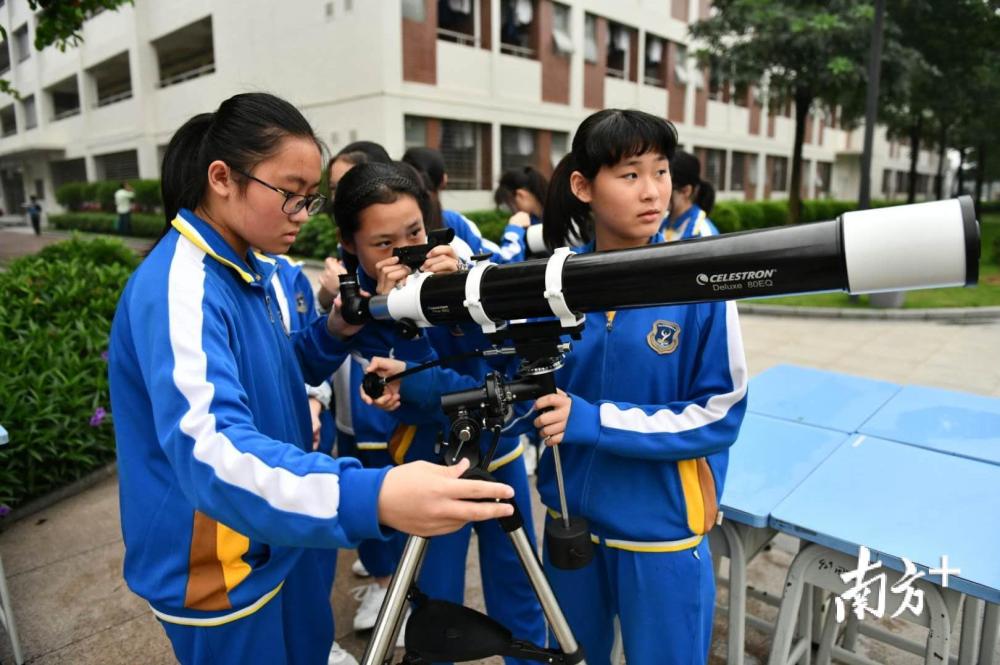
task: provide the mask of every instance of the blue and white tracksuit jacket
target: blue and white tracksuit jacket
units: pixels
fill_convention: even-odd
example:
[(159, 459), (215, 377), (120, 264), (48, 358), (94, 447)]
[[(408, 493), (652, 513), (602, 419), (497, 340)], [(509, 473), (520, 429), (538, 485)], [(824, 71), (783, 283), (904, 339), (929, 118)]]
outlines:
[(693, 204), (686, 212), (675, 219), (668, 218), (664, 219), (660, 231), (665, 241), (669, 242), (709, 236), (720, 235), (713, 222), (708, 217), (704, 210), (695, 204)]
[[(587, 652), (587, 663), (608, 664), (614, 638), (614, 617), (619, 617), (627, 659), (637, 665), (705, 663), (711, 638), (714, 592), (712, 565), (705, 535), (714, 524), (725, 479), (729, 448), (736, 439), (746, 407), (747, 373), (735, 303), (687, 304), (587, 314), (585, 329), (556, 375), (557, 385), (572, 397), (570, 415), (560, 448), (569, 514), (586, 518), (596, 545), (594, 560), (582, 569), (569, 571), (554, 568), (546, 559), (546, 572), (577, 639)], [(403, 401), (427, 402), (442, 391), (446, 371), (408, 377), (402, 384)], [(552, 455), (546, 452), (539, 461), (537, 484), (543, 502), (552, 513), (560, 507)], [(511, 426), (530, 426), (532, 415)], [(593, 252), (593, 243), (575, 251)]]
[(161, 621), (191, 625), (218, 625), (253, 613), (274, 597), (306, 548), (350, 547), (363, 539), (384, 537), (377, 518), (377, 498), (386, 470), (363, 469), (357, 461), (310, 453), (311, 431), (304, 382), (320, 383), (346, 358), (347, 345), (329, 335), (323, 318), (290, 335), (284, 328), (271, 278), (276, 264), (237, 255), (215, 230), (188, 210), (184, 210), (130, 279), (121, 297), (112, 327), (109, 355), (109, 377), (115, 422), (125, 554), (125, 578), (130, 588), (148, 601)]
[[(471, 256), (486, 254), (490, 255), (490, 260), (496, 263), (510, 263), (524, 260), (526, 251), (525, 234), (525, 229), (511, 224), (506, 225), (499, 245), (483, 237), (477, 225), (457, 211), (449, 210), (442, 210), (442, 221), (445, 226), (454, 230), (456, 235), (456, 250), (460, 258), (467, 261)], [(464, 247), (468, 247), (467, 253)]]

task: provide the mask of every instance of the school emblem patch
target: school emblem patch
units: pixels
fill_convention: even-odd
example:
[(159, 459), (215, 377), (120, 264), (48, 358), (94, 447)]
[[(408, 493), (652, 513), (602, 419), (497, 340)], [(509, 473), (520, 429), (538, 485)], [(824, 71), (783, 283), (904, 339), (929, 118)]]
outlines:
[(673, 352), (678, 346), (681, 329), (679, 325), (673, 322), (664, 320), (658, 320), (653, 323), (652, 329), (647, 336), (647, 342), (651, 349), (661, 355)]
[(304, 294), (301, 292), (296, 292), (296, 306), (297, 312), (303, 314), (307, 312), (307, 305)]

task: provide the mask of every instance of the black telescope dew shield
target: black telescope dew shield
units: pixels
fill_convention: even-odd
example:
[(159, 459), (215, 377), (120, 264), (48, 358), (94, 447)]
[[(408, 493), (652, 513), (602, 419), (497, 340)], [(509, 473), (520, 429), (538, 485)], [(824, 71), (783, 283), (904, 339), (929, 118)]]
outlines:
[(370, 300), (370, 311), (373, 318), (387, 320), (408, 319), (425, 326), (477, 321), (489, 333), (494, 325), (511, 320), (557, 315), (568, 327), (575, 313), (830, 291), (846, 291), (853, 294), (970, 285), (977, 283), (980, 240), (972, 199), (965, 196), (954, 199), (845, 213), (836, 220), (751, 231), (623, 250), (568, 255), (564, 249), (550, 258), (503, 265), (480, 263), (467, 272), (428, 276)]

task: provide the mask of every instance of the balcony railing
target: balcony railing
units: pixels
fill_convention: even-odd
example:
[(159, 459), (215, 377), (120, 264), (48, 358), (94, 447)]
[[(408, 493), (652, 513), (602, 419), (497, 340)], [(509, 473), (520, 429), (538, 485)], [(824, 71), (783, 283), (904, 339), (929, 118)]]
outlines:
[(133, 96), (131, 90), (125, 91), (104, 97), (99, 98), (94, 106), (97, 108), (110, 105), (124, 100), (129, 99)]
[(69, 108), (54, 114), (53, 119), (55, 121), (57, 121), (79, 114), (80, 110), (79, 106), (73, 108)]
[(215, 72), (215, 63), (209, 63), (199, 67), (176, 74), (160, 80), (157, 87), (163, 88), (205, 75), (211, 74)]
[(462, 45), (471, 46), (478, 46), (478, 40), (475, 36), (470, 34), (438, 27), (437, 32), (437, 38), (458, 43)]
[(501, 43), (500, 48), (501, 53), (523, 58), (528, 59), (536, 59), (536, 53), (535, 49), (507, 43)]

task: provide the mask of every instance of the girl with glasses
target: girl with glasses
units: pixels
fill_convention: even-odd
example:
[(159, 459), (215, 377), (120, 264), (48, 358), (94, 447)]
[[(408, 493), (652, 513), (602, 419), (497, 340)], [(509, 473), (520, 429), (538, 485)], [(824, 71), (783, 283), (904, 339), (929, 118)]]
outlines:
[(257, 258), (250, 247), (272, 254), (286, 253), (314, 205), (322, 165), (319, 144), (309, 124), (293, 106), (269, 94), (234, 95), (213, 112), (194, 116), (175, 133), (164, 156), (161, 185), (168, 228), (126, 285), (112, 326), (109, 354), (109, 378), (116, 431), (126, 583), (149, 603), (182, 663), (293, 663), (325, 661), (333, 640), (328, 587), (332, 549), (353, 546), (363, 539), (385, 537), (387, 527), (430, 536), (451, 531), (467, 522), (510, 513), (507, 505), (464, 501), (470, 498), (512, 496), (510, 487), (459, 480), (461, 470), (419, 463), (387, 469), (363, 469), (356, 460), (310, 452), (312, 435), (304, 384), (322, 381), (344, 360), (358, 329), (345, 323), (337, 309), (292, 334), (283, 327), (271, 279), (275, 267)]

